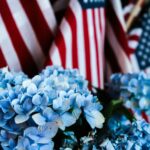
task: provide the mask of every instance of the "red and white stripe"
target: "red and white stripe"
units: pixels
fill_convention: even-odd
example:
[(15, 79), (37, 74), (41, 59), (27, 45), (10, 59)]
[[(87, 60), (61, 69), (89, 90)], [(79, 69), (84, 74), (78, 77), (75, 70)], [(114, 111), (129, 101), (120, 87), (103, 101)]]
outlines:
[[(107, 58), (106, 65), (106, 66), (108, 70), (107, 72), (106, 70), (107, 78), (109, 78), (110, 74), (114, 72), (121, 72), (126, 73), (131, 72), (129, 73), (135, 72), (139, 72), (140, 70), (138, 65), (137, 60), (134, 53), (138, 45), (139, 40), (142, 33), (142, 32), (141, 28), (135, 28), (130, 30), (129, 33), (126, 30), (126, 23), (135, 5), (135, 1), (131, 0), (129, 0), (128, 5), (122, 7), (120, 0), (114, 3), (112, 2), (114, 1), (110, 0), (109, 7), (108, 6), (109, 12), (108, 10), (107, 29), (107, 41), (105, 53), (106, 53), (106, 60)], [(113, 17), (111, 17), (112, 15), (113, 13)], [(111, 57), (110, 55), (111, 53)], [(108, 73), (109, 71), (109, 75)]]
[(18, 71), (22, 70), (31, 75), (37, 73), (43, 66), (45, 62), (50, 46), (51, 42), (56, 31), (57, 26), (55, 16), (53, 10), (49, 1), (47, 0), (36, 0), (32, 1), (28, 0), (22, 0), (18, 1), (14, 0), (1, 0), (0, 3), (0, 59), (4, 60), (0, 62), (0, 67), (3, 67), (7, 65), (10, 69)]
[(130, 58), (130, 56), (132, 53), (131, 49), (128, 46), (128, 41), (126, 32), (125, 21), (123, 15), (123, 13), (121, 3), (122, 2), (118, 1), (114, 3), (113, 0), (110, 0), (108, 6), (107, 11), (108, 9), (107, 16), (107, 27), (106, 34), (107, 38), (106, 49), (106, 53), (105, 51), (107, 61), (106, 62), (108, 69), (109, 67), (109, 72), (121, 72), (125, 73), (129, 72), (132, 73), (132, 68)]
[(94, 86), (99, 87), (103, 87), (103, 50), (104, 46), (105, 24), (105, 12), (104, 8), (84, 9), (82, 8), (81, 4), (77, 1), (71, 0), (67, 9), (64, 17), (60, 25), (58, 33), (57, 33), (55, 41), (52, 46), (49, 54), (50, 58), (49, 64), (60, 65), (61, 65), (66, 68), (78, 68), (81, 74)]
[[(127, 37), (128, 35), (128, 42), (129, 48), (132, 50), (130, 51), (135, 51), (138, 45), (139, 40), (142, 33), (142, 29), (140, 27), (136, 27), (132, 29), (128, 32)], [(129, 17), (131, 14), (135, 6), (137, 1), (133, 0), (129, 0), (127, 5), (123, 7), (123, 14), (125, 22), (128, 22), (126, 21), (130, 18)]]
[[(141, 35), (142, 31), (140, 28), (138, 28), (132, 29), (128, 34), (124, 26), (123, 19), (124, 19), (124, 23), (127, 18), (128, 18), (131, 8), (132, 5), (130, 5), (122, 14), (121, 11), (121, 5), (120, 1), (113, 3), (113, 0), (110, 0), (110, 2), (108, 6), (107, 21), (106, 20), (107, 25), (106, 36), (106, 47), (105, 51), (106, 57), (106, 66), (107, 70), (106, 74), (108, 80), (113, 72), (119, 72), (128, 73), (139, 72), (140, 70), (134, 53), (138, 44), (139, 39)], [(144, 119), (148, 122), (150, 122), (150, 116), (149, 116), (144, 113), (140, 116), (133, 111), (132, 112), (137, 119)], [(121, 13), (122, 15), (122, 20), (121, 17)], [(124, 17), (124, 15), (126, 15), (125, 18)], [(117, 9), (118, 6), (118, 11)], [(119, 4), (120, 2), (120, 6)]]
[(123, 10), (123, 14), (125, 21), (127, 21), (135, 5), (135, 2), (132, 0), (128, 0), (128, 4), (121, 10)]

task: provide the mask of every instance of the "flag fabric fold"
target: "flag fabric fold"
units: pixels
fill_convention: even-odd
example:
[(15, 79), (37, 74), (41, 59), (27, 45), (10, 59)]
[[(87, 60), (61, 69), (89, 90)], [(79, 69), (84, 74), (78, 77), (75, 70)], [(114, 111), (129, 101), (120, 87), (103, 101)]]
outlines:
[(1, 63), (0, 62), (1, 67), (7, 66), (11, 69), (18, 71), (23, 70), (26, 74), (32, 75), (36, 73), (42, 69), (52, 41), (57, 28), (56, 19), (52, 7), (48, 0), (36, 0), (32, 1), (28, 0), (22, 0), (18, 1), (14, 0), (1, 0), (0, 3), (0, 51), (1, 51), (0, 55)]
[(97, 87), (103, 87), (103, 59), (105, 31), (105, 14), (104, 1), (96, 2), (87, 2), (79, 0), (73, 1), (75, 0), (71, 0), (69, 3), (68, 7), (65, 12), (65, 14), (58, 29), (54, 42), (51, 47), (50, 50), (49, 55), (50, 59), (49, 64), (54, 65), (60, 65), (64, 67), (65, 68), (78, 68), (80, 72), (85, 78), (89, 80), (90, 84)]

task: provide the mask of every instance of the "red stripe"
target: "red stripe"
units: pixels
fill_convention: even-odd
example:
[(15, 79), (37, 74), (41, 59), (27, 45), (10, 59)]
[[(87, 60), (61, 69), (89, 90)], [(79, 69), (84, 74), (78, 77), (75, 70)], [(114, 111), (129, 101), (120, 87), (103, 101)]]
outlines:
[[(34, 30), (38, 40), (42, 48), (44, 53), (47, 54), (48, 54), (48, 53), (53, 36), (51, 30), (50, 30), (46, 21), (42, 13), (42, 10), (40, 9), (38, 3), (37, 5), (37, 1), (33, 0), (32, 1), (30, 0), (22, 0), (20, 1), (27, 15)], [(49, 20), (51, 17), (52, 16), (49, 16)]]
[(87, 15), (87, 11), (86, 10), (82, 10), (83, 16), (83, 21), (84, 35), (84, 39), (85, 45), (84, 43), (85, 47), (85, 53), (86, 67), (86, 71), (87, 81), (88, 79), (90, 83), (91, 81), (91, 70), (90, 61), (91, 63), (90, 56), (90, 46), (89, 43), (90, 43), (89, 39), (90, 41), (89, 37), (90, 39), (88, 31)]
[(149, 122), (148, 117), (145, 113), (146, 112), (142, 112), (142, 116), (148, 123), (148, 120)]
[(66, 47), (65, 43), (64, 38), (60, 30), (61, 29), (59, 29), (55, 39), (55, 43), (58, 48), (60, 55), (62, 63), (62, 65), (65, 69), (66, 67)]
[(111, 23), (112, 29), (113, 29), (117, 39), (120, 44), (124, 50), (124, 51), (127, 55), (128, 56), (133, 53), (129, 48), (128, 46), (126, 34), (117, 16), (117, 15), (114, 10), (111, 3), (109, 3), (108, 8), (108, 12), (107, 14), (110, 25)]
[(99, 22), (100, 26), (100, 28), (101, 34), (103, 32), (102, 27), (102, 23), (101, 20), (100, 22), (101, 18), (100, 8), (98, 11), (98, 17), (100, 18)]
[(49, 59), (47, 59), (45, 65), (43, 66), (49, 66), (53, 65), (51, 58), (49, 56)]
[(140, 37), (136, 35), (129, 35), (128, 39), (131, 40), (137, 41), (138, 42)]
[(28, 51), (28, 50), (20, 34), (14, 21), (11, 13), (8, 6), (6, 1), (4, 0), (0, 0), (0, 12), (5, 24), (11, 40), (16, 50), (16, 52), (20, 60), (21, 65), (25, 72), (26, 74), (27, 72), (30, 76), (34, 74), (35, 73), (37, 73), (37, 69), (32, 57)]
[(0, 68), (7, 66), (7, 63), (1, 49), (0, 47)]
[[(98, 41), (97, 37), (96, 32), (96, 22), (95, 24), (96, 20), (95, 17), (96, 19), (95, 12), (93, 9), (92, 11), (93, 24), (94, 28), (94, 38), (96, 50), (96, 61), (97, 67), (97, 71), (98, 75), (97, 73), (98, 79), (98, 86), (99, 88), (101, 84), (99, 83), (101, 82), (100, 79), (100, 69), (103, 69), (101, 68), (100, 67), (99, 55), (98, 50)], [(97, 33), (97, 34), (101, 34), (102, 33)], [(102, 54), (101, 53), (101, 55), (102, 55)]]
[[(72, 33), (72, 58), (73, 68), (78, 68), (79, 67), (78, 60), (78, 55), (77, 40), (77, 24), (75, 16), (70, 7), (69, 7), (66, 14), (66, 19), (68, 22), (70, 26)], [(69, 38), (68, 40), (70, 40)]]
[(127, 21), (130, 15), (130, 13), (128, 13), (124, 16), (125, 20), (126, 21)]

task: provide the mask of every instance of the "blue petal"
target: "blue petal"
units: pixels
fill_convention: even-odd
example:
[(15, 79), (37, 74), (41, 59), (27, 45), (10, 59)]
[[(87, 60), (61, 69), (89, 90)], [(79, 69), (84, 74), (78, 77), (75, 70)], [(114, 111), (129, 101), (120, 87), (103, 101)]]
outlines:
[(32, 103), (35, 105), (40, 105), (42, 103), (42, 99), (40, 95), (36, 94), (37, 95), (34, 95), (32, 99)]
[(76, 118), (71, 114), (67, 112), (65, 113), (61, 116), (61, 118), (65, 127), (68, 127), (74, 124), (75, 124), (76, 120)]
[(43, 110), (43, 116), (49, 121), (54, 121), (58, 119), (59, 117), (59, 115), (50, 108), (48, 106), (47, 108)]
[(50, 122), (48, 123), (47, 123), (43, 126), (39, 126), (39, 128), (38, 128), (40, 131), (43, 137), (47, 137), (48, 139), (53, 138), (56, 134), (58, 130), (58, 126), (56, 122)]
[(27, 93), (30, 95), (34, 95), (37, 91), (37, 88), (35, 84), (31, 83), (28, 87), (27, 89)]
[(44, 125), (46, 122), (45, 123), (46, 119), (39, 113), (32, 115), (32, 118), (37, 125)]
[(53, 108), (57, 110), (57, 109), (61, 108), (63, 103), (63, 99), (59, 97), (60, 98), (58, 98), (54, 100), (53, 101)]
[(72, 112), (72, 114), (76, 119), (77, 120), (80, 116), (80, 115), (82, 112), (80, 108), (74, 108)]
[(54, 142), (50, 141), (49, 140), (49, 144), (41, 146), (39, 150), (53, 150), (54, 148)]
[(15, 118), (15, 123), (18, 124), (25, 122), (29, 119), (29, 116), (27, 115), (17, 115)]

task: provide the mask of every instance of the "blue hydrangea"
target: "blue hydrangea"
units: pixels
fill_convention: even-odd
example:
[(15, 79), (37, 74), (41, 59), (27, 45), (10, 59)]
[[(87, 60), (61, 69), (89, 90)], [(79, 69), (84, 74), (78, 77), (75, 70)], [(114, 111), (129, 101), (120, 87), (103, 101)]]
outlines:
[(112, 94), (112, 91), (116, 93), (118, 97), (119, 97), (124, 100), (125, 104), (128, 108), (133, 109), (138, 114), (142, 112), (142, 111), (146, 112), (147, 115), (150, 115), (150, 78), (143, 73), (139, 73), (141, 74), (115, 74), (111, 76), (111, 82), (109, 85)]
[(16, 144), (16, 140), (15, 140), (17, 137), (17, 135), (12, 133), (10, 133), (5, 130), (1, 130), (0, 133), (0, 139), (1, 145), (4, 150), (11, 150), (15, 148)]
[[(109, 123), (110, 136), (107, 137), (100, 146), (102, 148), (108, 150), (122, 150), (126, 149), (131, 150), (146, 150), (150, 149), (150, 124), (142, 120), (143, 121), (134, 121), (132, 124), (128, 122), (127, 124), (124, 124), (125, 119), (123, 122), (115, 119), (116, 118), (112, 118), (112, 119)], [(113, 128), (113, 129), (111, 128), (112, 126)]]
[(62, 143), (62, 147), (60, 147), (60, 150), (68, 149), (69, 150), (74, 149), (77, 145), (78, 147), (78, 141), (76, 137), (74, 132), (72, 131), (68, 131), (64, 132), (64, 138)]
[(23, 136), (19, 138), (18, 143), (16, 147), (16, 150), (24, 149), (27, 150), (52, 150), (54, 146), (54, 144), (52, 140), (51, 139), (56, 135), (58, 128), (56, 125), (57, 124), (52, 123), (48, 123), (43, 126), (35, 127), (30, 127), (26, 129), (25, 128), (24, 134)]
[(0, 69), (0, 89), (3, 90), (1, 89), (6, 89), (8, 87), (12, 86), (12, 87), (17, 85), (21, 85), (25, 78), (26, 80), (27, 76), (23, 73), (21, 72), (17, 73), (15, 72), (11, 72), (7, 69), (9, 68), (2, 68), (4, 69)]
[[(63, 131), (67, 128), (75, 124), (82, 114), (90, 125), (92, 129), (98, 128), (102, 128), (105, 119), (100, 111), (102, 110), (102, 105), (98, 101), (97, 97), (94, 97), (88, 89), (88, 82), (81, 76), (77, 70), (69, 69), (64, 69), (60, 67), (55, 67), (51, 66), (53, 67), (48, 67), (44, 70), (38, 75), (34, 76), (33, 78), (29, 78), (22, 73), (9, 72), (7, 68), (0, 70), (0, 128), (6, 132), (6, 137), (3, 139), (7, 139), (7, 135), (15, 135), (15, 142), (13, 138), (8, 139), (6, 145), (0, 141), (3, 149), (11, 149), (18, 150), (22, 149), (29, 150), (40, 150), (53, 149), (54, 145), (52, 140), (56, 135), (59, 129)], [(18, 146), (14, 146), (16, 141), (17, 145)]]

